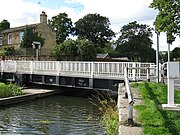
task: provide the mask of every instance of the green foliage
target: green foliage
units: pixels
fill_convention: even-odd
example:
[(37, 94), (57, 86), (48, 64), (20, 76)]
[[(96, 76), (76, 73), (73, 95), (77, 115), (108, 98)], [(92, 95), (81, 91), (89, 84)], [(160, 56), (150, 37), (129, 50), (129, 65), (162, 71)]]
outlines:
[(21, 43), (20, 47), (23, 48), (32, 48), (32, 45), (33, 41), (36, 41), (41, 43), (41, 46), (45, 45), (44, 44), (45, 39), (41, 37), (42, 36), (37, 33), (39, 32), (35, 32), (34, 28), (30, 27), (27, 25), (26, 26), (24, 30), (24, 33)]
[[(70, 39), (68, 40), (67, 40), (59, 45), (55, 45), (52, 51), (52, 55), (55, 57), (56, 57), (57, 60), (62, 60), (62, 56), (66, 56), (66, 57), (70, 56), (74, 57), (77, 56), (77, 52), (78, 48), (75, 40)], [(65, 59), (68, 60), (68, 58)]]
[(76, 23), (75, 21), (76, 36), (77, 34), (79, 38), (83, 38), (87, 39), (95, 44), (100, 46), (103, 47), (110, 41), (115, 34), (110, 28), (110, 22), (108, 18), (100, 15), (101, 14), (87, 14), (83, 18), (79, 19)]
[(79, 39), (75, 40), (74, 40), (71, 39), (67, 40), (59, 45), (54, 46), (53, 50), (52, 51), (52, 55), (58, 60), (62, 60), (63, 58), (67, 60), (71, 60), (73, 56), (73, 60), (76, 56), (78, 56), (80, 60), (95, 60), (96, 58), (96, 52), (95, 45), (91, 42), (87, 40), (83, 39), (84, 40), (80, 39), (82, 40)]
[(5, 53), (5, 56), (14, 55), (15, 50), (14, 46), (10, 46), (12, 47), (4, 47), (3, 49)]
[(150, 6), (152, 8), (159, 10), (159, 12), (154, 23), (155, 26), (157, 31), (162, 32), (166, 32), (167, 36), (168, 43), (172, 43), (175, 39), (176, 35), (180, 35), (180, 5), (180, 1), (178, 0), (153, 0), (153, 1)]
[(174, 50), (172, 50), (171, 54), (171, 58), (174, 59), (174, 57), (177, 61), (179, 57), (180, 60), (180, 48), (179, 47), (175, 47), (177, 48), (174, 48)]
[[(159, 106), (162, 104), (167, 103), (167, 86), (164, 84), (149, 83), (145, 82), (146, 83), (141, 83), (133, 84), (132, 86), (138, 87), (139, 90), (141, 95), (144, 100), (144, 105), (139, 105), (134, 107), (139, 111), (139, 118), (143, 125), (144, 129), (144, 134), (150, 134), (157, 135), (161, 134), (166, 135), (179, 135), (180, 133), (180, 119), (176, 119), (180, 117), (180, 113), (175, 111), (166, 110), (162, 110)], [(180, 91), (175, 91), (175, 103), (180, 103)]]
[(102, 117), (101, 121), (104, 126), (106, 130), (107, 135), (117, 135), (118, 133), (119, 122), (118, 118), (119, 118), (117, 110), (117, 105), (115, 100), (111, 98), (108, 94), (105, 96), (102, 94), (98, 93), (98, 94), (99, 95), (95, 96), (95, 99), (97, 100), (97, 104), (93, 102), (92, 103), (99, 108), (99, 109), (101, 113)]
[(10, 28), (10, 23), (6, 20), (4, 18), (4, 20), (0, 22), (0, 31), (2, 31)]
[(180, 58), (176, 58), (178, 59), (176, 60), (180, 62)]
[(120, 57), (127, 57), (132, 61), (152, 62), (156, 61), (155, 60), (155, 51), (152, 47), (152, 39), (151, 41), (152, 33), (152, 28), (145, 24), (139, 24), (135, 21), (123, 26), (121, 30), (120, 31), (120, 35), (117, 41), (117, 45), (116, 52), (118, 52), (119, 56)]
[(22, 91), (21, 87), (18, 86), (11, 83), (7, 84), (7, 85), (3, 83), (0, 83), (0, 98), (12, 97), (13, 96), (23, 95), (23, 91)]
[(95, 60), (96, 58), (96, 54), (97, 56), (95, 45), (90, 41), (86, 39), (80, 40), (79, 39), (75, 42), (77, 42), (78, 48), (78, 53), (80, 60), (90, 61), (91, 60)]
[(69, 35), (74, 33), (74, 30), (72, 22), (70, 18), (67, 17), (69, 16), (65, 13), (60, 13), (56, 16), (52, 17), (52, 19), (47, 21), (49, 22), (48, 23), (52, 29), (56, 32), (56, 40), (57, 44), (63, 43), (67, 38), (68, 36), (69, 38)]

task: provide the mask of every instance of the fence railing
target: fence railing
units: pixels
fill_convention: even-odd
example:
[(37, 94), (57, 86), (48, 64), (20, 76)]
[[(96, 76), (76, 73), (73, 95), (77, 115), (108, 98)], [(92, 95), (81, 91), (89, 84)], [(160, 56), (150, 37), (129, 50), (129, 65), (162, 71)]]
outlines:
[(150, 76), (155, 76), (154, 65), (153, 63), (149, 63), (131, 62), (96, 62), (76, 61), (3, 61), (1, 62), (0, 63), (0, 72), (13, 72), (29, 74), (36, 74), (59, 75), (74, 76), (91, 77), (91, 78), (95, 77), (99, 77), (120, 78), (124, 78), (124, 68), (127, 67), (128, 69), (128, 77), (132, 79), (139, 79), (143, 77), (145, 77), (146, 79), (147, 74), (152, 75)]

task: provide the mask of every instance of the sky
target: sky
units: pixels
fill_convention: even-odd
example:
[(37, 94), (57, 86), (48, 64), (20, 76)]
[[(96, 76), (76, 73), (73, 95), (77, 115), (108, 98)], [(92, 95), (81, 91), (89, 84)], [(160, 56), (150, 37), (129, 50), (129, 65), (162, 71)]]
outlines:
[[(123, 25), (125, 25), (131, 22), (136, 21), (140, 24), (146, 24), (154, 28), (153, 23), (155, 19), (158, 11), (148, 7), (153, 0), (1, 0), (0, 9), (0, 23), (4, 19), (9, 20), (11, 28), (21, 26), (28, 24), (38, 23), (40, 19), (39, 15), (40, 15), (42, 11), (45, 11), (48, 16), (48, 19), (50, 19), (54, 16), (58, 15), (60, 13), (67, 12), (69, 19), (70, 17), (74, 23), (84, 16), (90, 13), (97, 13), (108, 18), (109, 18), (111, 24), (110, 26), (114, 32), (119, 32)], [(165, 33), (161, 33), (159, 39), (159, 51), (166, 51), (168, 50)], [(171, 47), (171, 51), (176, 47), (180, 47), (180, 38), (178, 37)], [(157, 37), (154, 31), (153, 33), (153, 48), (156, 49), (157, 47)]]

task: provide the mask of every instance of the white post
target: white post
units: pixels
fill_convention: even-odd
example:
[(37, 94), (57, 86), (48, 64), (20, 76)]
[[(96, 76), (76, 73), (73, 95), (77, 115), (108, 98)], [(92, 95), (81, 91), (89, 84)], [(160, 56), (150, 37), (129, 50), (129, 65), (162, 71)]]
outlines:
[(88, 63), (92, 66), (89, 67), (91, 67), (90, 70), (91, 74), (91, 78), (93, 78), (94, 74), (94, 62)]
[(159, 82), (163, 81), (162, 80), (162, 76), (161, 75), (162, 71), (161, 66), (162, 68), (162, 64), (160, 62), (159, 65)]
[(38, 61), (38, 47), (36, 50), (36, 61)]
[(150, 68), (148, 66), (147, 71), (147, 81), (151, 82), (150, 81)]
[(168, 106), (170, 106), (174, 105), (174, 79), (172, 79), (168, 78)]
[(33, 72), (34, 66), (33, 61), (30, 61), (30, 73), (33, 74)]
[(133, 64), (132, 75), (134, 82), (136, 79), (136, 63), (134, 62)]
[(159, 33), (160, 32), (156, 31), (157, 37), (157, 44), (156, 57), (156, 77), (157, 75), (156, 79), (156, 83), (159, 83)]

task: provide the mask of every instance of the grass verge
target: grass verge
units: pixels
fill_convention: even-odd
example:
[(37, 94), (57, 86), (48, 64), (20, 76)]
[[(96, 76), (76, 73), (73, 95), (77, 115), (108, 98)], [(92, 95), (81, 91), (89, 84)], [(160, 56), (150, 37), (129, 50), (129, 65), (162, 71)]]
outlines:
[(0, 98), (12, 97), (13, 96), (23, 95), (24, 94), (21, 87), (20, 87), (16, 85), (11, 83), (7, 84), (3, 83), (0, 82)]
[[(132, 87), (138, 87), (138, 89), (144, 101), (144, 104), (135, 106), (135, 109), (137, 109), (139, 113), (139, 119), (141, 122), (143, 126), (145, 135), (180, 135), (180, 111), (162, 110), (161, 105), (162, 104), (166, 104), (167, 102), (167, 85), (148, 82), (144, 82), (142, 83), (134, 83), (133, 82)], [(180, 103), (180, 91), (175, 90), (175, 103)]]

